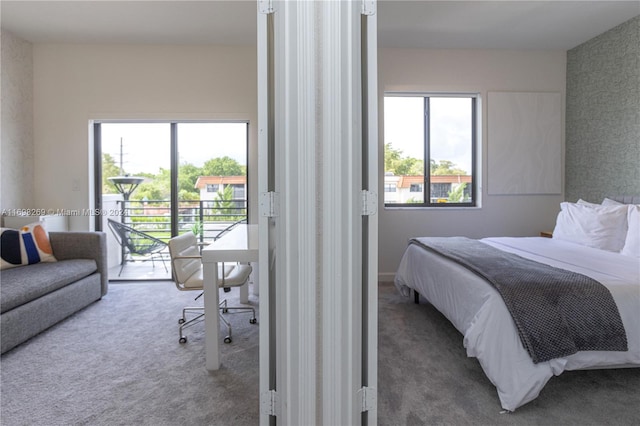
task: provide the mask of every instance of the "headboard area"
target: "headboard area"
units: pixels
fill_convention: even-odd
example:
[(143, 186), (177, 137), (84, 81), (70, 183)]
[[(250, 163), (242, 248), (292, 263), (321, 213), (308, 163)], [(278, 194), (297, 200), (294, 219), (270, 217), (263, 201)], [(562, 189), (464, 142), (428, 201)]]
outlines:
[(621, 203), (626, 204), (640, 204), (640, 196), (612, 196), (610, 197), (606, 197), (608, 198)]

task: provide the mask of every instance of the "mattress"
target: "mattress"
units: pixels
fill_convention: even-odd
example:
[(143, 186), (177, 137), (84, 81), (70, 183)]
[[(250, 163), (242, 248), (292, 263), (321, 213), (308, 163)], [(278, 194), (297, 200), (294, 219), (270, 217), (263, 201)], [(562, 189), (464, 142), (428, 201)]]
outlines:
[(496, 386), (501, 405), (504, 409), (512, 411), (536, 398), (550, 378), (567, 370), (601, 368), (640, 367), (640, 259), (550, 238), (506, 238), (486, 238), (481, 241), (494, 247), (535, 261), (586, 275), (600, 282), (609, 289), (618, 307), (627, 336), (629, 351), (582, 351), (566, 357), (534, 364), (520, 341), (515, 325), (500, 295), (491, 285), (477, 275), (458, 264), (413, 244), (409, 245), (402, 258), (395, 280), (396, 287), (403, 294), (409, 297), (412, 289), (417, 291), (441, 312), (463, 334), (463, 343), (468, 356), (477, 358), (490, 381)]

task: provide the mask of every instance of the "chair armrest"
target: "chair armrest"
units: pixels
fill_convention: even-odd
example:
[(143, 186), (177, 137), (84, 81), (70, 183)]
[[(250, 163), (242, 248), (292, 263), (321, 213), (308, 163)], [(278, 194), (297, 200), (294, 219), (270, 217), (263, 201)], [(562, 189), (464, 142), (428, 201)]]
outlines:
[(98, 271), (101, 275), (101, 287), (103, 296), (107, 293), (108, 287), (108, 268), (107, 251), (106, 234), (103, 232), (83, 232), (71, 231), (69, 232), (50, 232), (49, 235), (53, 253), (57, 260), (82, 259), (92, 259), (96, 261)]
[(172, 256), (171, 258), (172, 276), (175, 277), (174, 273), (176, 269), (176, 263), (181, 260), (193, 260), (197, 259), (200, 260), (202, 256), (196, 255), (184, 255), (180, 256)]

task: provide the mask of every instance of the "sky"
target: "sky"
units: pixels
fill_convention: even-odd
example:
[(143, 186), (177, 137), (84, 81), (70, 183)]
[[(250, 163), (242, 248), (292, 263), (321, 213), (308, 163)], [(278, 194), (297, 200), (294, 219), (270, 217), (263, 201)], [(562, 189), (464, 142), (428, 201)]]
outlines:
[[(431, 157), (437, 161), (448, 160), (470, 173), (471, 169), (471, 102), (470, 98), (447, 97), (431, 97), (430, 101), (431, 115), (430, 124), (431, 141), (430, 139)], [(393, 148), (402, 150), (402, 156), (406, 156), (424, 159), (424, 97), (386, 96), (384, 100), (384, 143), (391, 143)]]
[[(102, 152), (110, 154), (115, 160), (117, 165), (120, 165), (120, 155), (121, 151), (124, 171), (130, 174), (144, 172), (157, 174), (160, 168), (170, 169), (170, 123), (103, 123), (101, 127), (102, 133)], [(228, 156), (245, 166), (247, 161), (247, 127), (246, 123), (178, 123), (178, 146), (180, 163), (188, 162), (196, 166), (202, 166), (204, 162), (212, 158)], [(122, 151), (120, 148), (122, 140)]]
[[(102, 131), (102, 149), (104, 153), (110, 153), (119, 166), (121, 151), (124, 170), (130, 174), (144, 172), (157, 174), (160, 168), (168, 169), (170, 165), (170, 123), (103, 123), (101, 127)], [(180, 163), (188, 162), (196, 166), (202, 166), (204, 162), (212, 158), (226, 156), (233, 158), (241, 164), (246, 166), (247, 130), (247, 123), (210, 123), (192, 122), (178, 124), (178, 138)], [(431, 123), (431, 157), (437, 160), (449, 160), (466, 171), (471, 172), (470, 138), (471, 126), (469, 98), (437, 98), (431, 97), (432, 118)], [(403, 155), (422, 159), (424, 155), (423, 97), (386, 96), (385, 100), (384, 115), (384, 143), (391, 142), (393, 147), (402, 151)]]

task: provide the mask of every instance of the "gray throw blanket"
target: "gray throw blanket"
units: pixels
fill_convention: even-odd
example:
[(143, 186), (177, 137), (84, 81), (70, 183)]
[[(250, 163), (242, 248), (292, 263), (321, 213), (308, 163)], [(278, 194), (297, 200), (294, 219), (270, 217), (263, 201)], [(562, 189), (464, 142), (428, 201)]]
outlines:
[(444, 256), (464, 266), (485, 279), (495, 287), (501, 295), (516, 325), (521, 341), (535, 363), (570, 355), (579, 351), (627, 351), (627, 338), (618, 309), (608, 289), (597, 281), (587, 276), (542, 264), (495, 248), (479, 241), (461, 237), (419, 238), (410, 240), (410, 244), (415, 244)]

